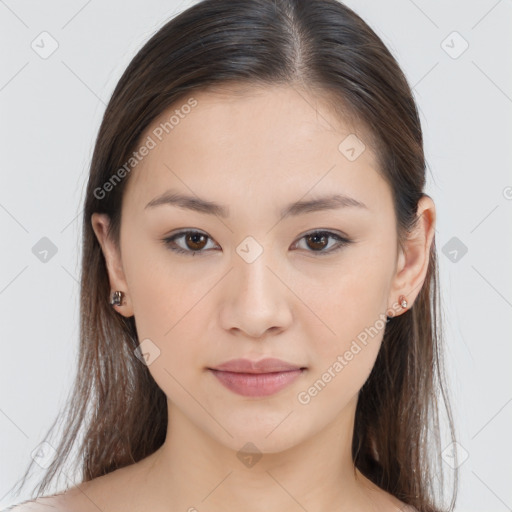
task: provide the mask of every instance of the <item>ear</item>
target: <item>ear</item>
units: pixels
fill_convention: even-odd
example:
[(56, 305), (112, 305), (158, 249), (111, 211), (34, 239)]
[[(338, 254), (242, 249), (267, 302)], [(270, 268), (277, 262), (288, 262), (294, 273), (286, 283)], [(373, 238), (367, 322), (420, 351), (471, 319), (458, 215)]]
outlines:
[(411, 307), (422, 287), (428, 270), (430, 248), (434, 239), (436, 216), (434, 201), (428, 195), (424, 195), (418, 202), (416, 226), (405, 241), (404, 247), (399, 249), (399, 254), (397, 268), (392, 282), (388, 303), (393, 305), (389, 308), (388, 316), (396, 316), (406, 311), (398, 303), (399, 296), (403, 295), (407, 302), (407, 310)]
[(107, 214), (93, 213), (91, 217), (91, 223), (94, 231), (102, 250), (105, 260), (108, 273), (111, 292), (118, 290), (123, 292), (123, 303), (119, 306), (113, 306), (119, 313), (126, 317), (133, 317), (133, 309), (123, 269), (120, 251), (108, 235), (107, 236), (110, 219)]

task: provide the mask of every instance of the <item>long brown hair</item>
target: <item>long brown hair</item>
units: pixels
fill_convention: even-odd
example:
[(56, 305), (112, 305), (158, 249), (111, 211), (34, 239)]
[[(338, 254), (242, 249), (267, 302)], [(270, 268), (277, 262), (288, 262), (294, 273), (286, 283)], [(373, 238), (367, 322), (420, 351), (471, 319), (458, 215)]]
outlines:
[[(56, 449), (57, 455), (41, 481), (36, 495), (41, 497), (55, 477), (73, 473), (63, 469), (79, 439), (76, 463), (85, 482), (141, 460), (159, 448), (165, 440), (167, 425), (166, 397), (134, 352), (139, 343), (133, 318), (121, 317), (109, 304), (110, 287), (104, 257), (90, 223), (93, 212), (107, 213), (111, 220), (109, 236), (119, 244), (121, 201), (130, 172), (118, 179), (150, 124), (166, 109), (198, 92), (226, 84), (259, 85), (284, 84), (306, 88), (328, 99), (335, 111), (359, 121), (373, 137), (381, 171), (392, 191), (400, 244), (415, 225), (418, 201), (424, 195), (425, 165), (421, 125), (411, 90), (397, 62), (374, 31), (354, 12), (336, 0), (203, 0), (166, 23), (135, 56), (120, 79), (107, 106), (95, 144), (83, 211), (83, 242), (80, 308), (80, 341), (75, 382), (61, 415), (65, 420), (65, 429)], [(425, 282), (412, 308), (388, 321), (380, 351), (371, 374), (359, 393), (352, 447), (354, 465), (375, 484), (421, 512), (442, 511), (436, 489), (443, 488), (440, 431), (440, 398), (446, 414), (450, 441), (456, 440), (442, 364), (442, 326), (435, 241), (434, 237)], [(457, 490), (457, 471), (449, 510), (453, 509)], [(55, 429), (55, 421), (44, 440)]]

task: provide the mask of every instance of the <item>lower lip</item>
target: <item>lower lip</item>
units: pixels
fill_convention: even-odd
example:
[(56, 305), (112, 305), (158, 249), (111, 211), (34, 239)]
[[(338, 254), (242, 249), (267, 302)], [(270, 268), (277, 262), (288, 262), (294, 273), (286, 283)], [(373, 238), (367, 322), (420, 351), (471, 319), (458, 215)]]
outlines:
[(238, 394), (245, 396), (259, 397), (272, 395), (289, 385), (304, 372), (298, 368), (297, 370), (269, 373), (254, 374), (246, 373), (239, 373), (215, 370), (210, 370), (225, 387)]

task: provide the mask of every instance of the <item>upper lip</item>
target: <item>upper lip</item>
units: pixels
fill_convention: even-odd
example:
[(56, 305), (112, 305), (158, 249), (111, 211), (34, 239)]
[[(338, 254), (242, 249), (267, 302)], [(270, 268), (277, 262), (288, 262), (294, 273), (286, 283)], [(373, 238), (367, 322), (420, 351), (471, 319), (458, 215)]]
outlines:
[(252, 373), (256, 374), (261, 373), (268, 373), (297, 370), (304, 368), (299, 365), (294, 364), (275, 358), (267, 358), (257, 361), (252, 361), (248, 359), (233, 359), (209, 369), (241, 373)]

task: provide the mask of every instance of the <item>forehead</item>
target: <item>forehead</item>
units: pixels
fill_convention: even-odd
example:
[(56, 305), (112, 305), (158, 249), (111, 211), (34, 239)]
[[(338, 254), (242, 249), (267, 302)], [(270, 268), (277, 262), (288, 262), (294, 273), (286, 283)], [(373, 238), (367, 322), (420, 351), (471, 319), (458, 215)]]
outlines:
[(324, 96), (312, 94), (291, 86), (267, 86), (263, 87), (242, 87), (193, 92), (164, 111), (147, 129), (141, 140), (152, 140), (152, 148), (132, 172), (125, 193), (133, 201), (146, 204), (153, 196), (177, 185), (181, 189), (214, 200), (222, 194), (232, 197), (263, 195), (304, 195), (310, 189), (321, 188), (323, 193), (338, 184), (347, 192), (368, 188), (368, 192), (386, 186), (378, 172), (377, 163), (370, 136), (360, 125), (339, 116)]

